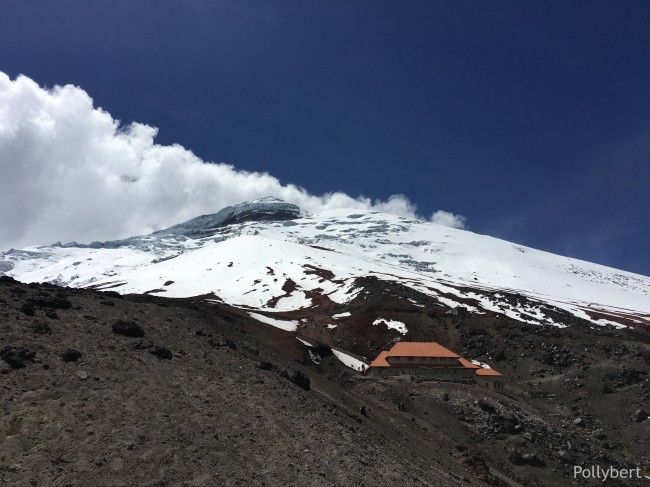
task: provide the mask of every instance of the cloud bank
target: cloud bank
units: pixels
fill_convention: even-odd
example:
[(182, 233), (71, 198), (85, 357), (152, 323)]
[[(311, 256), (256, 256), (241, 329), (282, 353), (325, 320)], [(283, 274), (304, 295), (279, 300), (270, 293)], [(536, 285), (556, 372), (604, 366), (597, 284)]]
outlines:
[[(138, 123), (123, 126), (106, 111), (94, 107), (92, 98), (81, 88), (71, 85), (44, 89), (28, 77), (20, 76), (13, 80), (0, 71), (0, 248), (74, 240), (81, 242), (119, 238), (156, 230), (202, 214), (214, 212), (228, 205), (269, 195), (294, 203), (311, 212), (339, 208), (370, 209), (412, 217), (416, 216), (416, 207), (403, 195), (394, 195), (384, 202), (337, 192), (316, 196), (295, 185), (282, 183), (269, 174), (243, 171), (226, 164), (205, 162), (180, 145), (161, 145), (154, 143), (157, 128)], [(432, 215), (432, 222), (458, 228), (464, 227), (464, 218), (445, 211), (438, 211)]]

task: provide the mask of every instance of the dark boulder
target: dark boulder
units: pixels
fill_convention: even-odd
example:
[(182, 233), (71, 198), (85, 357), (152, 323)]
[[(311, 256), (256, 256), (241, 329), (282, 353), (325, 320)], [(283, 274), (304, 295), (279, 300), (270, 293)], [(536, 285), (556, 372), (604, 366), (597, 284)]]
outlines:
[(45, 316), (51, 319), (57, 319), (59, 318), (55, 310), (53, 309), (46, 309), (45, 312)]
[(15, 348), (11, 346), (5, 346), (0, 352), (0, 358), (4, 361), (13, 369), (24, 368), (28, 362), (35, 362), (35, 352), (25, 348)]
[(296, 371), (291, 377), (291, 381), (303, 389), (309, 391), (310, 389), (310, 379), (306, 374), (301, 371)]
[(39, 321), (34, 321), (36, 322), (32, 323), (31, 328), (32, 332), (36, 334), (47, 334), (51, 333), (51, 330), (47, 323)]
[(82, 354), (77, 350), (72, 349), (68, 349), (62, 354), (62, 358), (64, 362), (76, 362), (81, 358)]
[(141, 338), (144, 337), (145, 333), (142, 327), (133, 321), (127, 320), (119, 320), (112, 324), (112, 329), (115, 334), (123, 335), (124, 336)]
[(485, 398), (480, 398), (476, 403), (477, 406), (482, 410), (486, 412), (491, 414), (495, 414), (496, 410), (495, 406), (488, 402)]
[(156, 346), (149, 350), (150, 353), (154, 355), (160, 359), (164, 359), (167, 360), (172, 359), (172, 352), (168, 348), (161, 346)]
[(39, 296), (33, 297), (28, 300), (28, 303), (30, 303), (35, 307), (47, 308), (56, 309), (70, 309), (72, 306), (71, 302), (66, 298), (62, 296)]
[(32, 303), (28, 301), (22, 305), (21, 310), (25, 315), (30, 316), (34, 316), (35, 311), (34, 307)]

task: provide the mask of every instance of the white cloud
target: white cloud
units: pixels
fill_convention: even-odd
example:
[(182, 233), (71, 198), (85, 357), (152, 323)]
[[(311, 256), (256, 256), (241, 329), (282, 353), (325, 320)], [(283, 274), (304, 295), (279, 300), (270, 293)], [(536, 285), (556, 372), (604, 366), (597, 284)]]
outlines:
[(463, 215), (458, 215), (442, 210), (438, 210), (431, 215), (430, 221), (437, 224), (459, 229), (464, 229), (466, 224), (466, 219)]
[[(28, 77), (20, 76), (13, 80), (0, 71), (0, 248), (74, 240), (85, 241), (110, 239), (140, 234), (174, 224), (198, 215), (213, 212), (227, 205), (269, 195), (294, 203), (309, 211), (337, 208), (368, 208), (414, 217), (416, 207), (403, 195), (393, 195), (386, 201), (374, 201), (337, 192), (316, 196), (295, 185), (285, 184), (268, 174), (242, 171), (223, 163), (207, 163), (180, 145), (165, 146), (153, 143), (158, 129), (136, 122), (124, 127), (107, 112), (94, 106), (91, 97), (81, 88), (70, 85), (44, 89)], [(464, 219), (440, 210), (432, 216), (433, 221), (458, 228)]]

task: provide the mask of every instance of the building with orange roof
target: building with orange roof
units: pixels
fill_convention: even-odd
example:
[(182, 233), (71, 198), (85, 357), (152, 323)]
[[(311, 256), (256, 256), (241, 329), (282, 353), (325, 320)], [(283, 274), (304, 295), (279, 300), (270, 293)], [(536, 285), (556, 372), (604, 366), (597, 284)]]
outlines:
[(435, 380), (474, 382), (484, 387), (498, 390), (502, 388), (502, 375), (494, 369), (466, 359), (436, 342), (396, 342), (390, 350), (380, 352), (365, 371), (365, 375), (378, 377), (401, 376), (413, 376), (426, 377)]
[(476, 375), (475, 380), (478, 385), (491, 389), (498, 390), (503, 390), (503, 378), (502, 374), (495, 370), (491, 368), (487, 367), (479, 367), (476, 371)]
[(389, 352), (385, 351), (383, 351), (379, 353), (379, 355), (370, 363), (369, 367), (383, 368), (384, 367), (390, 367), (389, 363), (386, 360), (386, 356), (387, 356)]
[(460, 359), (459, 357), (459, 362), (465, 367), (477, 370), (482, 368), (479, 365), (475, 364), (469, 360), (466, 359), (461, 357)]

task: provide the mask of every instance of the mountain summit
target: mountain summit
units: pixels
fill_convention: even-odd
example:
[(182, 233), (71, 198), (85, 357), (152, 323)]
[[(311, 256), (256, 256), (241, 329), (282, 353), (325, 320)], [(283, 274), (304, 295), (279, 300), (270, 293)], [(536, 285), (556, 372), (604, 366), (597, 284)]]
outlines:
[(232, 224), (257, 221), (278, 221), (295, 219), (301, 216), (301, 209), (297, 206), (273, 197), (268, 196), (224, 208), (216, 213), (203, 215), (154, 233), (159, 236), (168, 235), (181, 235), (194, 238), (198, 238), (211, 235), (219, 228)]
[[(576, 325), (647, 329), (650, 322), (650, 278), (533, 249), (486, 236), (389, 214), (355, 210), (330, 210), (307, 216), (297, 206), (270, 197), (231, 206), (148, 235), (88, 245), (72, 244), (28, 248), (0, 253), (0, 271), (24, 282), (47, 282), (62, 285), (181, 298), (204, 296), (208, 302), (223, 302), (255, 314), (267, 323), (330, 342), (336, 339), (348, 342), (351, 335), (381, 332), (381, 342), (424, 335), (445, 315), (466, 315), (493, 322), (506, 319), (528, 324), (561, 328)], [(353, 345), (353, 353), (374, 354), (375, 345)]]

